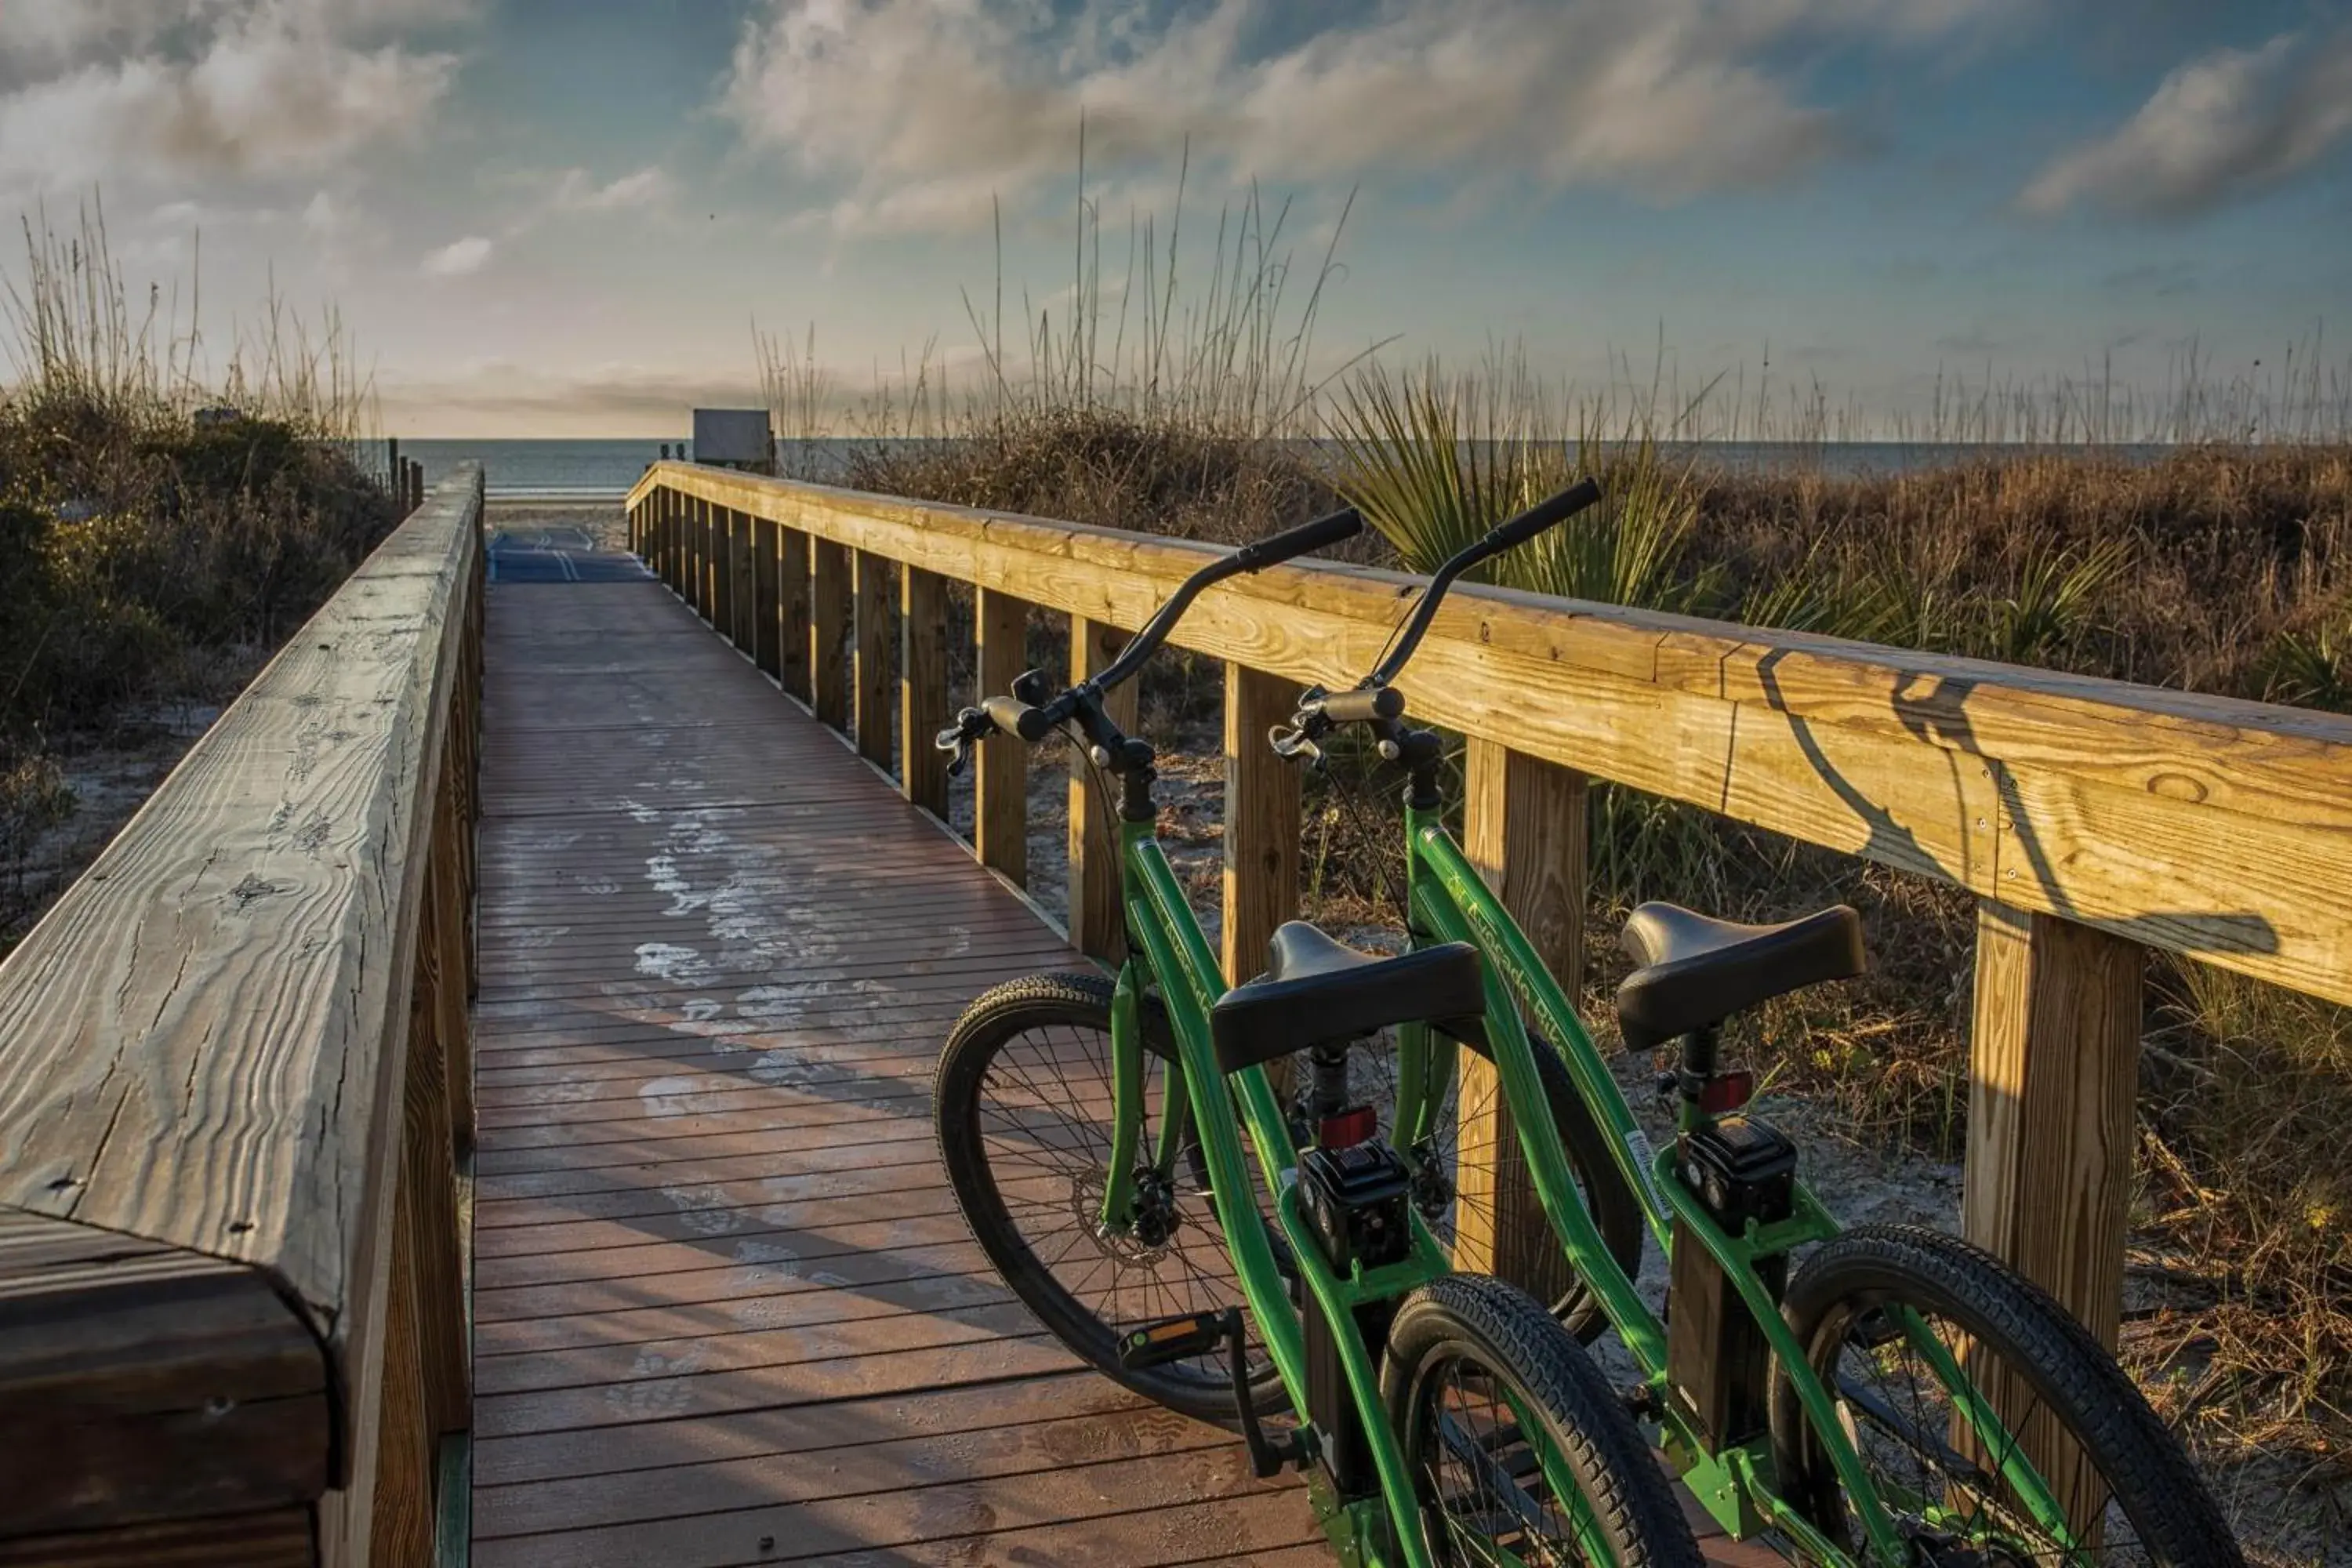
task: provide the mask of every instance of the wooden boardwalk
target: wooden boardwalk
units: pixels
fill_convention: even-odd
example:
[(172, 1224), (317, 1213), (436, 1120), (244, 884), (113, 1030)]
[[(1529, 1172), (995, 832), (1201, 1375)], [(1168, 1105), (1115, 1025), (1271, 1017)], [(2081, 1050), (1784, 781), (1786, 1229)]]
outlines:
[(1232, 1438), (1140, 1404), (1079, 1365), (1025, 1316), (971, 1244), (939, 1168), (927, 1108), (937, 1046), (962, 1005), (998, 979), (1078, 961), (1049, 928), (632, 562), (564, 530), (501, 542), (488, 606), (478, 1017), (480, 1142), (476, 1164), (474, 1561), (481, 1568), (671, 1568), (782, 1563), (1116, 1564), (1328, 1562), (1303, 1497), (1254, 1480)]
[[(475, 1370), (473, 1560), (478, 1568), (700, 1568), (785, 1563), (1143, 1565), (1330, 1563), (1303, 1495), (1252, 1479), (1237, 1439), (1139, 1401), (1077, 1363), (1031, 1320), (971, 1242), (936, 1160), (927, 1091), (940, 1039), (970, 998), (1003, 978), (1086, 963), (1030, 909), (629, 558), (562, 527), (501, 536), (494, 550), (486, 647), (473, 1301)], [(1713, 1536), (1709, 1559), (1728, 1565), (1778, 1561)]]

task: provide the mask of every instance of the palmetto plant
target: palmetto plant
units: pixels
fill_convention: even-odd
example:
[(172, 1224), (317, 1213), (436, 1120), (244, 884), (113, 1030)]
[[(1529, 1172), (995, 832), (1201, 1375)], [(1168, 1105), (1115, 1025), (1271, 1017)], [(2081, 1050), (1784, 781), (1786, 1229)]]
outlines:
[(2037, 663), (2077, 637), (2112, 585), (2122, 576), (2132, 557), (2128, 535), (2104, 539), (2080, 552), (2063, 548), (2038, 548), (2028, 556), (2019, 575), (2016, 592), (1994, 606), (1990, 651), (1993, 657), (2013, 663)]
[(1415, 570), (1426, 572), (1508, 516), (1589, 472), (1601, 480), (1603, 503), (1490, 565), (1491, 581), (1568, 597), (1655, 608), (1672, 608), (1679, 599), (1675, 567), (1697, 508), (1698, 489), (1687, 465), (1668, 460), (1648, 425), (1631, 422), (1620, 439), (1603, 438), (1597, 413), (1589, 410), (1573, 437), (1552, 428), (1549, 409), (1503, 369), (1454, 376), (1433, 361), (1416, 373), (1367, 366), (1342, 387), (1328, 423), (1339, 457), (1335, 485)]

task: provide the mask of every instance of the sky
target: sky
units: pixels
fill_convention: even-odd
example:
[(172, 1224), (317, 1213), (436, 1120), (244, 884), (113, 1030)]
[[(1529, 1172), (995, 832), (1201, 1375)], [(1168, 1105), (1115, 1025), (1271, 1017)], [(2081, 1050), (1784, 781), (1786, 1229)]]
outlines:
[(336, 311), (373, 382), (384, 429), (404, 436), (667, 436), (695, 403), (757, 401), (756, 327), (814, 351), (836, 396), (854, 401), (924, 358), (951, 382), (981, 374), (1001, 291), (1014, 370), (1026, 321), (1069, 311), (1084, 195), (1098, 241), (1103, 340), (1148, 292), (1127, 278), (1132, 233), (1178, 230), (1178, 310), (1206, 310), (1217, 218), (1255, 197), (1290, 269), (1276, 322), (1287, 335), (1329, 253), (1308, 347), (1311, 375), (1334, 374), (1372, 346), (1391, 364), (1511, 353), (1580, 390), (1625, 384), (1811, 386), (1871, 417), (1921, 409), (1938, 375), (2022, 382), (2091, 375), (2158, 389), (2194, 353), (2209, 377), (2275, 374), (2288, 352), (2344, 364), (2352, 322), (2352, 5), (2302, 0), (0, 0), (0, 206), (69, 228), (97, 201), (130, 288), (199, 318), (209, 354), (257, 331), (270, 297), (314, 323)]

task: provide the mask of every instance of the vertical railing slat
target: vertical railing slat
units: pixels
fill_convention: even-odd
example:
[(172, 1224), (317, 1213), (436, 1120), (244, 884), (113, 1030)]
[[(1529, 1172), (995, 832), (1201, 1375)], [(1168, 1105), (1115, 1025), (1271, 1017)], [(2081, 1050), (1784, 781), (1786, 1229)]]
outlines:
[[(1077, 747), (1070, 748), (1068, 798), (1068, 930), (1071, 942), (1090, 957), (1115, 962), (1124, 951), (1124, 930), (1115, 829), (1117, 801), (1094, 785), (1091, 765)], [(1074, 677), (1096, 674), (1108, 666), (1127, 642), (1126, 634), (1108, 625), (1076, 614), (1070, 616), (1071, 667)], [(1122, 731), (1132, 730), (1137, 719), (1139, 681), (1128, 680), (1104, 697), (1105, 712)]]
[(853, 632), (854, 736), (858, 752), (868, 761), (887, 771), (890, 768), (893, 734), (890, 672), (893, 610), (898, 595), (898, 563), (881, 556), (856, 550), (852, 552), (855, 600)]
[(811, 604), (811, 539), (804, 531), (786, 527), (780, 530), (778, 571), (779, 574), (780, 624), (782, 641), (781, 681), (786, 692), (814, 705)]
[(944, 577), (908, 565), (903, 569), (899, 632), (899, 747), (902, 789), (907, 798), (944, 822), (949, 814), (947, 755), (936, 748), (936, 735), (949, 721), (947, 649), (948, 598)]
[(1223, 876), (1222, 960), (1228, 984), (1241, 984), (1264, 969), (1267, 942), (1276, 928), (1297, 914), (1300, 869), (1300, 786), (1297, 767), (1276, 755), (1267, 742), (1269, 729), (1291, 717), (1298, 684), (1230, 662), (1224, 673), (1224, 854)]
[(782, 607), (779, 595), (780, 527), (770, 519), (754, 519), (752, 531), (751, 612), (753, 629), (752, 655), (757, 668), (782, 684)]
[(848, 552), (845, 546), (827, 539), (813, 540), (811, 583), (811, 667), (814, 695), (812, 707), (818, 720), (839, 731), (847, 729), (848, 707), (843, 655), (845, 634), (849, 569)]
[[(1587, 851), (1586, 784), (1582, 774), (1474, 737), (1465, 758), (1464, 848), (1572, 999), (1580, 982)], [(1547, 1301), (1556, 1300), (1571, 1283), (1570, 1272), (1536, 1196), (1493, 1068), (1471, 1051), (1459, 1053), (1459, 1194), (1454, 1249), (1456, 1266), (1505, 1278)]]
[[(982, 742), (974, 756), (974, 853), (981, 862), (1017, 885), (1025, 885), (1027, 874), (1027, 747), (1007, 738)], [(975, 589), (975, 626), (976, 700), (1010, 692), (1013, 681), (1027, 667), (1026, 641), (1030, 605), (1024, 600), (987, 588)]]

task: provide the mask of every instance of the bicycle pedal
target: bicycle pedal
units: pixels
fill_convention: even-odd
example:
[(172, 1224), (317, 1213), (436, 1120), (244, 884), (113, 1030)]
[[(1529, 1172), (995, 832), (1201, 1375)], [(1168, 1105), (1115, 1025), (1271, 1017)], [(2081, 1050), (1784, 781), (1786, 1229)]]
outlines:
[(1150, 1370), (1173, 1362), (1206, 1355), (1222, 1344), (1228, 1331), (1226, 1313), (1201, 1313), (1161, 1321), (1122, 1335), (1117, 1352), (1121, 1368), (1132, 1372)]

